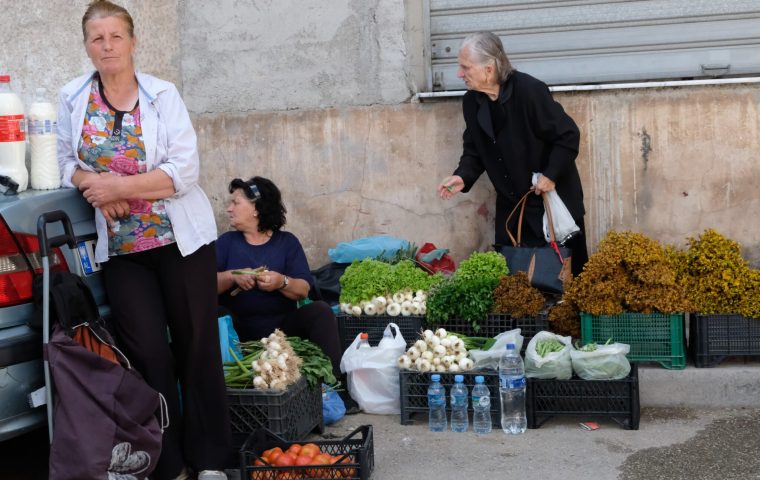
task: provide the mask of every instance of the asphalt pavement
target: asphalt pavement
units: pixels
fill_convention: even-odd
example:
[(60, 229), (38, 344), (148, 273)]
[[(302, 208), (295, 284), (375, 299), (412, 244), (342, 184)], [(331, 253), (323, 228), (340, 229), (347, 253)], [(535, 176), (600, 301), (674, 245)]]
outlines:
[[(414, 425), (401, 426), (398, 416), (360, 414), (349, 416), (326, 428), (323, 437), (330, 439), (339, 438), (363, 424), (373, 424), (375, 465), (371, 480), (408, 480), (444, 479), (491, 480), (511, 478), (552, 480), (760, 480), (760, 408), (693, 409), (689, 408), (642, 408), (639, 430), (624, 430), (611, 420), (580, 417), (559, 417), (548, 420), (541, 428), (529, 430), (519, 436), (505, 435), (500, 429), (480, 438), (473, 433), (429, 432), (425, 414), (413, 416)], [(47, 439), (45, 429), (36, 431), (0, 444), (0, 480), (42, 480), (47, 478)], [(580, 421), (598, 420), (600, 429), (587, 432), (578, 425)]]
[(339, 437), (362, 424), (372, 424), (374, 428), (375, 450), (375, 467), (371, 479), (376, 480), (466, 479), (471, 480), (521, 479), (566, 480), (760, 480), (760, 409), (739, 408), (725, 409), (643, 408), (641, 412), (640, 430), (624, 430), (611, 420), (599, 419), (600, 429), (593, 431), (583, 430), (578, 423), (594, 418), (557, 417), (549, 420), (541, 427), (516, 436), (504, 434), (500, 429), (482, 437), (476, 436), (471, 430), (465, 433), (433, 433), (428, 431), (425, 415), (417, 415), (414, 425), (402, 426), (398, 417), (361, 414), (347, 417), (326, 429), (325, 435)]

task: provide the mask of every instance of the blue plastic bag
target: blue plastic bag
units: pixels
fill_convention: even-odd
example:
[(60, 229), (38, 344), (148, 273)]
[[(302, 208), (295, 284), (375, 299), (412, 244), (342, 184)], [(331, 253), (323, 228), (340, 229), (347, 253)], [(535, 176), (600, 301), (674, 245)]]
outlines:
[(345, 416), (346, 411), (345, 404), (336, 391), (323, 384), (322, 402), (323, 406), (323, 417), (325, 425), (328, 425), (336, 422)]
[(239, 359), (243, 357), (242, 353), (239, 348), (239, 337), (234, 329), (232, 319), (229, 315), (226, 315), (218, 318), (219, 337), (222, 362), (231, 362), (235, 361), (230, 351), (231, 348)]
[(350, 263), (356, 260), (362, 260), (366, 258), (375, 258), (381, 256), (387, 259), (391, 259), (400, 249), (408, 249), (410, 245), (408, 241), (390, 236), (382, 235), (378, 236), (365, 237), (354, 240), (350, 242), (341, 242), (336, 245), (336, 248), (328, 250), (328, 255), (333, 262), (344, 263)]

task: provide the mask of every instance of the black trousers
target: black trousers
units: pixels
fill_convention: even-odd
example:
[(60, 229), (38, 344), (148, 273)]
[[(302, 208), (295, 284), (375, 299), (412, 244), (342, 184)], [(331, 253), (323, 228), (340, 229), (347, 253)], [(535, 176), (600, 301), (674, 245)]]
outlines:
[(215, 249), (213, 244), (204, 246), (189, 256), (182, 257), (175, 243), (143, 252), (112, 257), (104, 265), (105, 283), (117, 335), (124, 352), (149, 385), (164, 395), (168, 405), (170, 425), (164, 432), (161, 455), (152, 479), (170, 479), (176, 477), (185, 465), (197, 470), (222, 470), (230, 453), (231, 445), (230, 424), (218, 336)]

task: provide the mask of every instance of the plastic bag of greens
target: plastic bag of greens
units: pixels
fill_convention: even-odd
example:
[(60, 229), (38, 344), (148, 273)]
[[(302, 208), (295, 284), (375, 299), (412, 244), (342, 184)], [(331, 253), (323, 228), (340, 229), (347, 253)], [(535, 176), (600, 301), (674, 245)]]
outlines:
[(630, 364), (626, 356), (630, 350), (630, 346), (626, 344), (618, 343), (603, 345), (598, 345), (591, 343), (579, 349), (573, 349), (570, 353), (574, 372), (581, 378), (587, 380), (618, 380), (626, 377), (630, 371)]
[(510, 343), (514, 344), (517, 351), (521, 351), (524, 338), (521, 334), (520, 328), (504, 332), (495, 337), (495, 343), (489, 349), (485, 350), (472, 349), (468, 351), (474, 363), (473, 369), (480, 369), (485, 368), (498, 369), (499, 361), (505, 350), (507, 344)]
[(525, 369), (526, 377), (530, 378), (567, 380), (571, 378), (573, 371), (570, 353), (573, 348), (570, 336), (565, 337), (546, 331), (540, 331), (530, 340), (525, 353)]

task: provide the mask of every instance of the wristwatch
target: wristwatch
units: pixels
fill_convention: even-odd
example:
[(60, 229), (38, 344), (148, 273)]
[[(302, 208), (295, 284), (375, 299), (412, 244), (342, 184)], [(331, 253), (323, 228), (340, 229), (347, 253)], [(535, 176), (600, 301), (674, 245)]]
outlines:
[(282, 290), (286, 288), (289, 284), (289, 277), (285, 275), (283, 275), (283, 282), (280, 288), (278, 289)]

